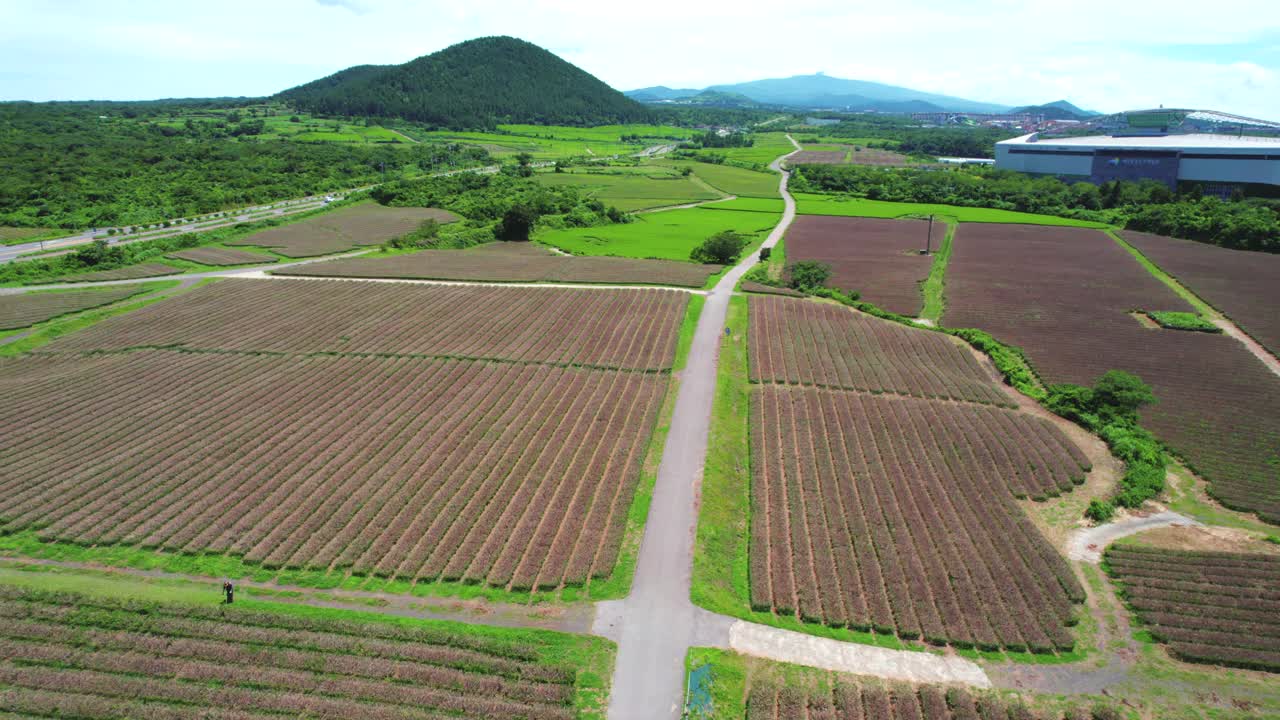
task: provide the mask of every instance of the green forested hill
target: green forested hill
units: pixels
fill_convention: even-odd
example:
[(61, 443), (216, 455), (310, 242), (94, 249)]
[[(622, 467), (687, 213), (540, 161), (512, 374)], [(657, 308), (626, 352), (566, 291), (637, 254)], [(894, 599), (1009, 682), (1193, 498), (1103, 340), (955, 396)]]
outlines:
[(475, 128), (507, 123), (593, 125), (649, 121), (652, 112), (579, 68), (530, 43), (510, 37), (487, 37), (464, 42), (398, 66), (358, 66), (280, 93), (278, 97), (303, 110), (318, 114), (401, 118), (453, 128)]

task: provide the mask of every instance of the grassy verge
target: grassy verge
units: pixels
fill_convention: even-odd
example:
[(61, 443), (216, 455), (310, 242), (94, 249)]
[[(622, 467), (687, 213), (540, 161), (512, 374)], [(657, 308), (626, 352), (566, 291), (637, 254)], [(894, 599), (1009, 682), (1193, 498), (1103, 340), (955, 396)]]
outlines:
[(936, 324), (940, 322), (943, 313), (945, 309), (945, 274), (952, 250), (952, 246), (957, 224), (953, 222), (947, 221), (945, 234), (940, 247), (934, 256), (929, 276), (922, 285), (924, 303), (920, 317)]
[[(607, 710), (609, 687), (616, 649), (612, 642), (597, 637), (540, 630), (501, 628), (448, 621), (422, 619), (381, 613), (313, 606), (272, 600), (270, 596), (242, 587), (233, 608), (336, 621), (376, 623), (413, 628), (426, 628), (489, 638), (536, 649), (541, 663), (575, 667), (577, 671), (575, 705), (579, 717), (604, 719)], [(220, 600), (220, 584), (216, 581), (205, 582), (160, 578), (119, 577), (106, 574), (36, 566), (17, 567), (0, 565), (0, 584), (53, 592), (67, 592), (114, 599), (201, 606), (217, 605)]]
[[(175, 279), (157, 282), (139, 283), (147, 287), (148, 294), (140, 298), (136, 295), (106, 306), (63, 316), (39, 323), (27, 328), (12, 331), (7, 334), (28, 333), (24, 338), (0, 346), (0, 357), (22, 354), (46, 344), (61, 336), (89, 326), (109, 317), (132, 311), (172, 296), (181, 283)], [(194, 287), (211, 281), (206, 280), (192, 286)], [(0, 333), (1, 339), (7, 333)]]

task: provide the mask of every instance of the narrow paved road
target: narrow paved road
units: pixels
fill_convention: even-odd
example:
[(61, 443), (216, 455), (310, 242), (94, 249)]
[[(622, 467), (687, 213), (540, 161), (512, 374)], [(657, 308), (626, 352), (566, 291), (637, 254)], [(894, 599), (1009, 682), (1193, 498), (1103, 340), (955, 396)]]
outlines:
[[(730, 296), (739, 279), (758, 259), (754, 253), (727, 272), (708, 296), (697, 325), (686, 367), (681, 376), (674, 413), (659, 469), (631, 593), (622, 603), (621, 616), (617, 621), (621, 631), (609, 711), (612, 720), (636, 718), (677, 718), (681, 716), (685, 657), (696, 632), (701, 613), (690, 602), (691, 571), (698, 502), (716, 380), (718, 353)], [(781, 174), (779, 186), (785, 205), (783, 216), (762, 246), (774, 247), (795, 216), (795, 204), (786, 187), (789, 174), (780, 170), (781, 157), (772, 164)]]

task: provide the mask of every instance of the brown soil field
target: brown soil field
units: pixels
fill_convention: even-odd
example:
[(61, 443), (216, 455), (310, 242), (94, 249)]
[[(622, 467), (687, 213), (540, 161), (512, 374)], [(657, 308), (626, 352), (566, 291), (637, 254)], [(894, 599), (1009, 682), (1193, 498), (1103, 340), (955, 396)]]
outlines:
[(333, 569), (419, 581), (459, 580), (518, 590), (576, 585), (612, 573), (645, 451), (670, 378), (664, 373), (589, 370), (528, 363), (337, 355), (260, 355), (243, 353), (142, 350), (98, 355), (32, 355), (0, 362), (0, 439), (6, 470), (0, 484), (0, 517), (6, 530), (37, 528), (44, 539), (95, 545), (121, 543), (175, 551), (231, 553), (270, 567)]
[(130, 602), (0, 587), (0, 712), (7, 717), (144, 718), (162, 720), (197, 717), (212, 720), (258, 720), (274, 717), (356, 718), (379, 720), (410, 718), (533, 718), (555, 720), (575, 718), (576, 667), (543, 662), (539, 648), (498, 638), (461, 633), (442, 627), (422, 627), (325, 619), (277, 612)]
[(1022, 720), (1089, 720), (1090, 714), (1042, 714), (1031, 711), (1016, 701), (1009, 701), (991, 693), (975, 693), (964, 688), (928, 685), (887, 684), (872, 678), (842, 678), (825, 687), (804, 688), (791, 684), (780, 684), (770, 680), (751, 680), (748, 694), (746, 720), (1003, 720), (1007, 718)]
[(847, 154), (847, 150), (835, 151), (809, 151), (803, 150), (790, 156), (787, 160), (787, 164), (792, 167), (805, 164), (844, 164)]
[(914, 329), (867, 315), (839, 305), (757, 295), (750, 297), (750, 379), (754, 382), (778, 382), (979, 402), (1011, 407), (1012, 403), (963, 344), (940, 333)]
[(1182, 660), (1280, 672), (1280, 557), (1270, 555), (1174, 550), (1119, 544), (1107, 549), (1106, 560), (1110, 573), (1120, 584), (1121, 594), (1153, 637), (1167, 644), (1171, 653)]
[(554, 254), (545, 248), (527, 243), (496, 242), (465, 250), (429, 250), (383, 258), (346, 258), (285, 269), (278, 274), (306, 276), (514, 282), (581, 283), (667, 285), (687, 287), (702, 287), (710, 275), (721, 270), (721, 266), (671, 261), (607, 257), (579, 257)]
[(851, 146), (848, 164), (902, 167), (908, 165), (908, 157), (900, 153), (882, 149), (862, 148), (860, 151)]
[(1232, 320), (1274, 355), (1280, 355), (1280, 314), (1274, 310), (1280, 306), (1280, 255), (1223, 248), (1203, 243), (1123, 230), (1120, 235), (1159, 267)]
[(445, 223), (458, 220), (457, 216), (447, 211), (433, 208), (387, 207), (371, 203), (363, 203), (320, 214), (299, 221), (262, 231), (231, 242), (226, 245), (268, 247), (287, 257), (309, 257), (345, 251), (361, 246), (376, 245), (414, 230), (425, 220), (432, 219)]
[(478, 358), (595, 367), (659, 370), (671, 368), (679, 326), (689, 299), (686, 292), (671, 290), (624, 290), (421, 285), (333, 280), (273, 280), (225, 279), (160, 303), (109, 319), (45, 346), (49, 353), (178, 346), (191, 350), (224, 350), (250, 352), (379, 354)]
[(170, 253), (167, 257), (213, 266), (227, 266), (260, 263), (273, 263), (277, 261), (276, 257), (260, 253), (255, 253), (227, 248), (211, 247), (202, 247)]
[(1143, 422), (1209, 481), (1212, 495), (1231, 508), (1258, 512), (1263, 519), (1280, 523), (1280, 380), (1233, 338), (1222, 335), (1148, 329), (1127, 314), (1134, 310), (1192, 310), (1189, 306), (1104, 233), (1086, 229), (965, 223), (957, 230), (947, 276), (947, 311), (942, 321), (950, 327), (978, 327), (1003, 341), (1022, 348), (1044, 381), (1092, 384), (1105, 370), (1120, 369), (1135, 373), (1152, 386), (1159, 402), (1142, 411)]
[[(921, 255), (929, 231), (927, 221), (802, 215), (798, 217), (787, 232), (786, 247), (788, 262), (817, 260), (832, 266), (830, 286), (860, 293), (863, 299), (894, 313), (913, 316), (920, 312), (924, 302), (920, 286), (928, 277), (933, 257)], [(946, 232), (945, 223), (934, 223), (932, 242), (935, 249), (940, 246)]]
[(82, 290), (52, 293), (30, 293), (0, 296), (0, 331), (26, 327), (65, 314), (85, 310), (118, 301), (143, 292), (147, 289), (139, 285), (128, 285), (96, 290)]
[(765, 384), (752, 395), (752, 462), (751, 601), (753, 608), (797, 615), (801, 620), (891, 633), (936, 644), (1040, 652), (1071, 649), (1074, 606), (1085, 597), (1071, 570), (1013, 500), (1015, 493), (1041, 498), (1071, 490), (1088, 469), (1082, 453), (1050, 423), (1021, 413), (972, 404)]

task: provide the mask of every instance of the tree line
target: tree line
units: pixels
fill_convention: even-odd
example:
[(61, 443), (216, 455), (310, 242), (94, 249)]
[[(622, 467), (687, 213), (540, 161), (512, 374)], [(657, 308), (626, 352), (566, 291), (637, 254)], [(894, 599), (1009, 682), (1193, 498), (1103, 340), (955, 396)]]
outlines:
[(1205, 196), (1194, 186), (1177, 193), (1157, 181), (1114, 181), (1096, 185), (1086, 182), (1068, 183), (1053, 177), (1038, 177), (992, 168), (929, 169), (823, 165), (806, 165), (798, 169), (791, 180), (792, 189), (800, 192), (843, 193), (855, 197), (896, 202), (914, 202), (990, 208), (1059, 216), (1115, 224), (1131, 229), (1214, 244), (1228, 248), (1280, 252), (1280, 212), (1276, 204), (1260, 199), (1223, 200)]
[[(136, 107), (103, 104), (9, 103), (0, 106), (0, 226), (80, 228), (145, 224), (259, 203), (354, 187), (403, 174), (416, 174), (433, 168), (487, 163), (488, 155), (482, 148), (452, 144), (424, 144), (407, 147), (349, 146), (256, 139), (252, 134), (228, 132), (261, 122), (249, 116), (219, 129), (215, 123), (198, 122), (173, 128), (123, 117), (122, 106), (138, 117), (163, 112), (164, 105), (142, 102)], [(176, 105), (186, 111), (191, 104)]]

